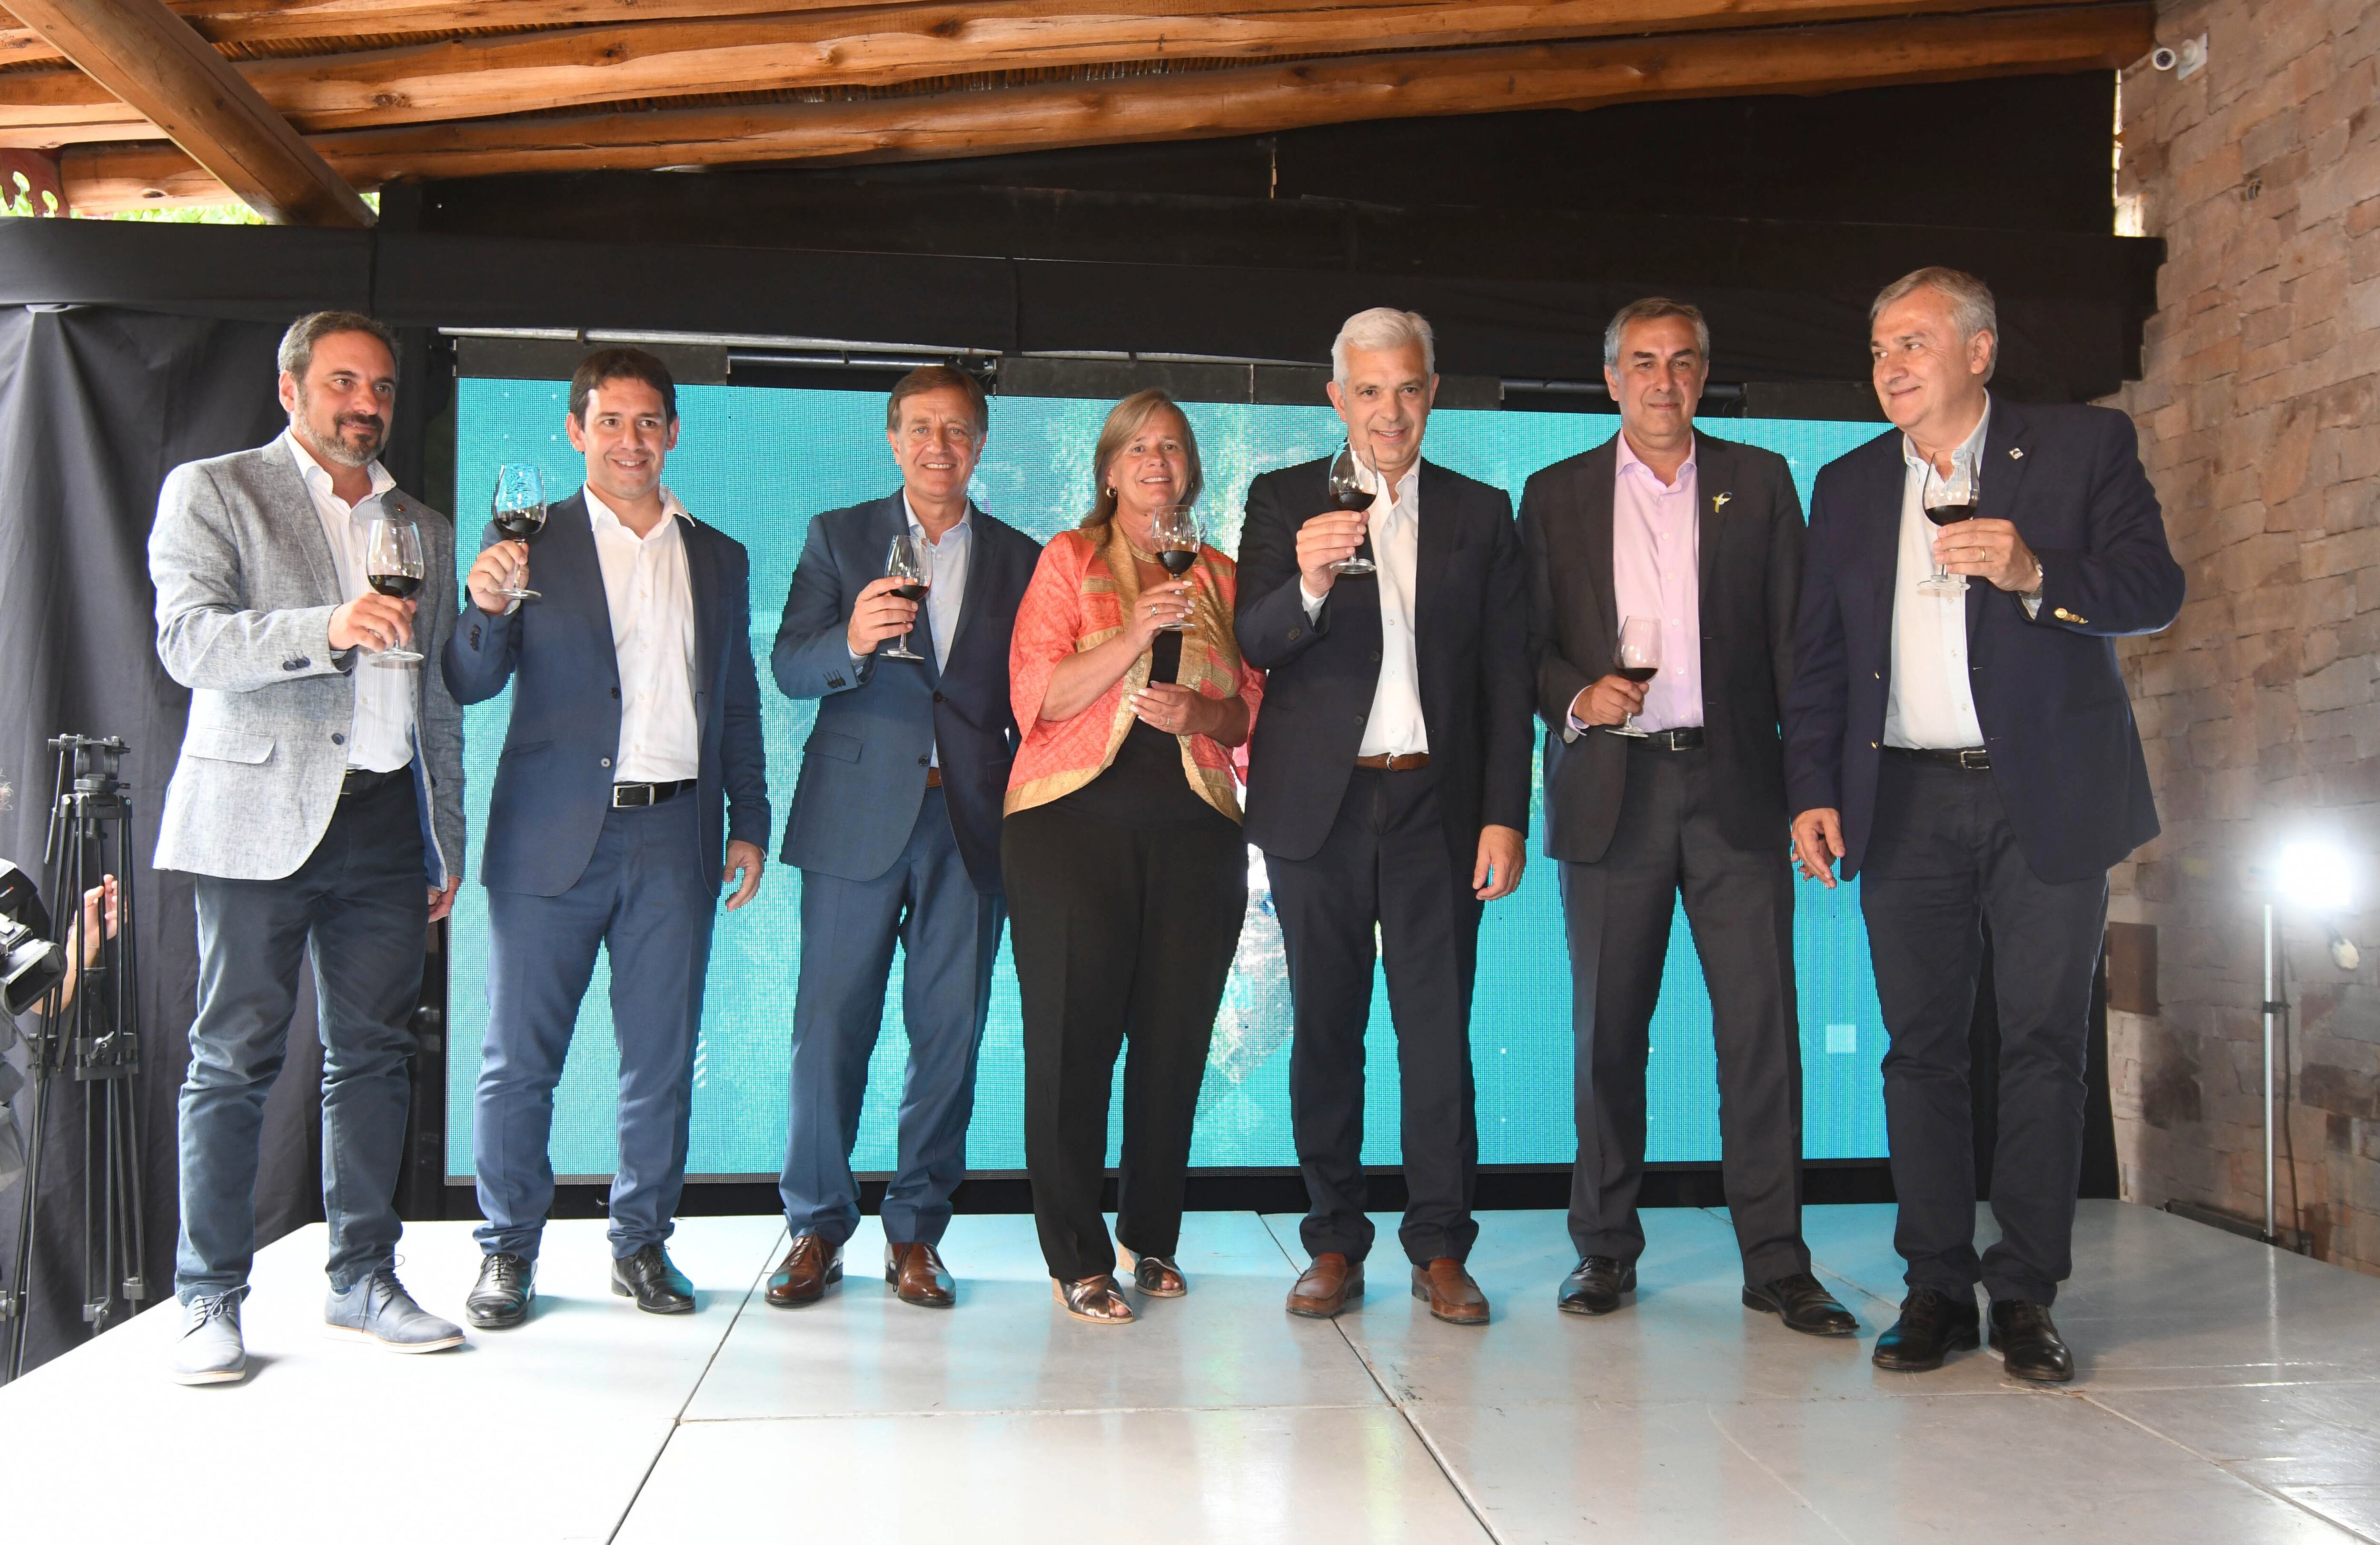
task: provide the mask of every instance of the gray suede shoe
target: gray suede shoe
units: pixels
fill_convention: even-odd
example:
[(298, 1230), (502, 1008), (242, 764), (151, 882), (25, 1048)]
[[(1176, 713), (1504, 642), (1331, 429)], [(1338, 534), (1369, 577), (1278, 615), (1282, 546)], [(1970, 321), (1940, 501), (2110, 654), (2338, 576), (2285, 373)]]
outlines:
[(183, 1306), (182, 1328), (175, 1343), (170, 1364), (170, 1377), (178, 1383), (192, 1385), (238, 1381), (245, 1377), (245, 1355), (239, 1318), (240, 1289), (219, 1296), (198, 1297)]
[(461, 1344), (466, 1338), (460, 1327), (420, 1309), (398, 1281), (393, 1269), (382, 1267), (343, 1293), (334, 1289), (329, 1296), (325, 1314), (327, 1334), (358, 1337), (393, 1352), (411, 1354), (440, 1351)]

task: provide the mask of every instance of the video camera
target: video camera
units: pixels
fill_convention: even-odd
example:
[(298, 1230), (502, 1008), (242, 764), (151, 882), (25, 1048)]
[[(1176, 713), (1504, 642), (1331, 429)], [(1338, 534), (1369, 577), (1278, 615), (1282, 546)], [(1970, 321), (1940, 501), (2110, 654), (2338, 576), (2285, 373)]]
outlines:
[(67, 970), (66, 953), (49, 937), (53, 924), (33, 879), (9, 861), (0, 860), (0, 1010), (12, 1016), (30, 1011), (64, 979)]

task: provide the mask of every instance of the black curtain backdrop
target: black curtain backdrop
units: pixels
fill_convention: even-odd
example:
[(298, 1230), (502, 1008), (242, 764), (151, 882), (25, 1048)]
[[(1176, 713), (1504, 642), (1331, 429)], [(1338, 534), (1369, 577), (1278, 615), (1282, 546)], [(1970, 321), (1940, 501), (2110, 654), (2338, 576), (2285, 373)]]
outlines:
[[(285, 424), (273, 390), (279, 324), (176, 317), (98, 308), (0, 308), (0, 855), (40, 877), (55, 765), (44, 741), (61, 733), (120, 736), (131, 748), (123, 770), (135, 813), (135, 853), (153, 853), (158, 813), (183, 734), (188, 694), (165, 675), (158, 660), (145, 547), (162, 480), (174, 465), (264, 443)], [(196, 987), (195, 926), (188, 877), (143, 869), (135, 875), (143, 1060), (137, 1085), (151, 1307), (170, 1297), (176, 1225), (176, 1093), (186, 1064)], [(28, 1362), (42, 1362), (87, 1339), (81, 1318), (81, 1089), (67, 1078), (54, 1084), (37, 1221)], [(300, 1032), (268, 1109), (259, 1204), (261, 1242), (319, 1217), (319, 1044)], [(0, 1192), (0, 1272), (14, 1269), (18, 1191)], [(20, 1123), (30, 1117), (30, 1088), (15, 1100)], [(313, 1009), (304, 1002), (295, 1023), (310, 1028)], [(55, 913), (70, 904), (44, 895)]]

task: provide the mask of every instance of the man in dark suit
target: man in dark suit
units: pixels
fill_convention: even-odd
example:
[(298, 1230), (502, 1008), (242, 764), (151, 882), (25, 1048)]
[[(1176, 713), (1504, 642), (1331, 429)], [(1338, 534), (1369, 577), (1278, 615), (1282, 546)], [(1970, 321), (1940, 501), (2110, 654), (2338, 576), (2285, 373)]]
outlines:
[[(2048, 1313), (2058, 1283), (2068, 1276), (2082, 1129), (2088, 1003), (2105, 924), (2107, 870), (2159, 829), (2112, 639), (2163, 629), (2177, 616), (2185, 591), (2128, 418), (2093, 407), (2020, 407), (1985, 392), (1998, 350), (1991, 291), (1971, 275), (1934, 267), (1887, 286), (1871, 310), (1875, 387), (1895, 430), (1829, 464), (1818, 473), (1786, 724), (1787, 782), (1797, 863), (1822, 884), (1858, 874), (1889, 1049), (1883, 1064), (1888, 1130), (1909, 1295), (1874, 1354), (1880, 1368), (1924, 1370), (1980, 1342), (1977, 1281), (1991, 1296), (1991, 1334), (2011, 1376), (2047, 1382), (2070, 1379), (2073, 1362)], [(2002, 1238), (1977, 1258), (1967, 1038), (1985, 931), (1992, 940), (2001, 1063), (1991, 1201)], [(1977, 511), (1936, 529), (1926, 515), (1935, 506)]]
[[(1633, 1288), (1645, 1238), (1636, 1210), (1645, 1145), (1645, 1069), (1673, 913), (1681, 895), (1709, 989), (1719, 1079), (1723, 1184), (1744, 1268), (1743, 1301), (1809, 1334), (1851, 1335), (1857, 1323), (1813, 1276), (1800, 1225), (1801, 1068), (1792, 950), (1792, 899), (1779, 732), (1805, 536), (1798, 497), (1782, 456), (1696, 432), (1693, 414), (1708, 373), (1708, 328), (1695, 307), (1656, 297), (1624, 306), (1606, 329), (1605, 377), (1621, 412), (1621, 433), (1531, 478), (1520, 509), (1538, 712), (1546, 723), (1547, 856), (1560, 860), (1573, 976), (1574, 1098), (1578, 1142), (1569, 1225), (1580, 1259), (1557, 1296), (1563, 1312), (1609, 1314)], [(1618, 651), (1624, 620), (1658, 639), (1658, 669), (1648, 682), (1623, 677)]]
[[(729, 911), (748, 903), (759, 884), (769, 818), (759, 702), (749, 643), (748, 560), (742, 545), (692, 517), (661, 482), (679, 430), (673, 379), (660, 360), (637, 349), (605, 348), (588, 356), (571, 382), (566, 435), (586, 461), (586, 482), (524, 543), (490, 529), (467, 582), (472, 602), (443, 654), (444, 677), (458, 702), (477, 703), (513, 685), (509, 728), (492, 788), (480, 876), (490, 894), (489, 1018), (473, 1122), (483, 1266), (465, 1308), (476, 1326), (518, 1325), (530, 1311), (539, 1240), (554, 1189), (548, 1151), (553, 1093), (599, 948), (610, 954), (612, 1017), (619, 1047), (618, 1169), (611, 1195), (612, 1289), (650, 1313), (692, 1313), (693, 1290), (664, 1252), (686, 1162), (693, 1068), (714, 915), (723, 878), (741, 874)], [(536, 598), (515, 595), (533, 577)]]
[[(916, 370), (893, 386), (886, 432), (904, 486), (891, 496), (814, 517), (792, 582), (771, 658), (776, 683), (790, 699), (818, 700), (782, 857), (801, 870), (802, 952), (795, 1002), (787, 1152), (781, 1185), (792, 1247), (766, 1286), (768, 1302), (782, 1308), (816, 1300), (842, 1273), (841, 1250), (858, 1223), (857, 1189), (849, 1168), (896, 941), (904, 950), (904, 1016), (911, 1053), (898, 1113), (897, 1170), (882, 1201), (887, 1281), (904, 1302), (937, 1308), (954, 1304), (954, 1285), (937, 1251), (964, 1169), (977, 1062), (1005, 911), (999, 851), (1002, 803), (1018, 735), (1010, 705), (1008, 651), (1016, 609), (1039, 556), (1035, 541), (971, 505), (967, 486), (988, 432), (987, 401), (974, 379), (946, 366)], [(930, 583), (924, 605), (900, 598), (885, 570), (891, 542), (906, 533), (927, 558)], [(905, 637), (921, 659), (883, 658), (882, 646)]]
[[(1361, 1159), (1364, 1052), (1376, 953), (1383, 959), (1399, 1048), (1402, 1157), (1409, 1199), (1400, 1238), (1413, 1264), (1413, 1293), (1450, 1323), (1486, 1324), (1489, 1306), (1463, 1266), (1478, 1230), (1471, 1214), (1477, 1150), (1468, 1028), (1481, 904), (1509, 894), (1521, 880), (1529, 803), (1530, 700), (1521, 557), (1506, 493), (1421, 459), (1421, 443), (1437, 386), (1431, 330), (1421, 316), (1380, 308), (1350, 318), (1334, 344), (1330, 395), (1376, 496), (1368, 515), (1333, 508), (1329, 458), (1258, 476), (1246, 497), (1236, 632), (1245, 659), (1270, 674), (1250, 747), (1245, 837), (1262, 851), (1283, 933), (1294, 1007), (1290, 1087), (1295, 1141), (1311, 1203), (1301, 1235), (1312, 1260), (1288, 1296), (1291, 1313), (1329, 1318), (1363, 1291), (1362, 1263), (1372, 1241)], [(1378, 566), (1363, 577), (1333, 570), (1362, 547)]]

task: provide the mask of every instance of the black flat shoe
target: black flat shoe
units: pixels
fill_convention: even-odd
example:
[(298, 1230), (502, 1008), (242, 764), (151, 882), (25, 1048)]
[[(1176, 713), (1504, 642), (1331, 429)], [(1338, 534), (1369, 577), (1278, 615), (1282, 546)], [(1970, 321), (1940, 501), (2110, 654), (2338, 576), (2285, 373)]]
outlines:
[(534, 1264), (517, 1254), (497, 1252), (485, 1255), (475, 1284), (467, 1298), (465, 1305), (468, 1323), (480, 1329), (505, 1329), (518, 1326), (528, 1319), (534, 1297)]
[(1634, 1265), (1622, 1263), (1615, 1258), (1586, 1255), (1562, 1282), (1557, 1304), (1561, 1312), (1594, 1316), (1607, 1314), (1621, 1308), (1622, 1295), (1633, 1292), (1637, 1284)]
[(1876, 1368), (1895, 1371), (1928, 1371), (1941, 1367), (1949, 1352), (1976, 1349), (1981, 1344), (1979, 1314), (1971, 1296), (1963, 1302), (1932, 1288), (1914, 1288), (1904, 1301), (1899, 1320), (1877, 1339), (1872, 1359)]
[(1857, 1320), (1822, 1286), (1813, 1274), (1805, 1271), (1785, 1276), (1757, 1286), (1744, 1286), (1742, 1300), (1744, 1307), (1778, 1314), (1787, 1328), (1809, 1335), (1834, 1337), (1853, 1336), (1859, 1328)]
[(617, 1296), (632, 1297), (640, 1310), (657, 1314), (691, 1314), (697, 1307), (689, 1281), (672, 1265), (662, 1246), (654, 1244), (641, 1247), (628, 1258), (615, 1259), (612, 1268), (612, 1290)]
[(2071, 1353), (2053, 1323), (2047, 1307), (2028, 1301), (1994, 1299), (1991, 1306), (1991, 1341), (2002, 1353), (2005, 1370), (2010, 1377), (2038, 1382), (2065, 1382), (2073, 1379), (2074, 1369)]

